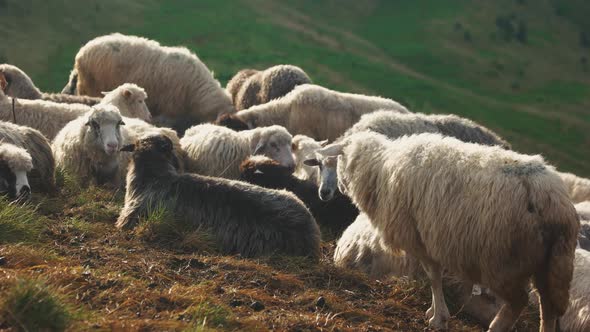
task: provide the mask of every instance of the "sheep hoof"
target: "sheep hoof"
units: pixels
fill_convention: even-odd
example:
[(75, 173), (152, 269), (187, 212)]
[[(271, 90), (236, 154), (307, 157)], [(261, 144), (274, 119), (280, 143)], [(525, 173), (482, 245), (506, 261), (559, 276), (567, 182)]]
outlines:
[(448, 328), (448, 324), (446, 319), (437, 317), (432, 317), (429, 321), (429, 327), (436, 330), (447, 330)]
[(426, 318), (426, 320), (430, 320), (434, 315), (434, 309), (432, 305), (426, 312), (425, 316)]

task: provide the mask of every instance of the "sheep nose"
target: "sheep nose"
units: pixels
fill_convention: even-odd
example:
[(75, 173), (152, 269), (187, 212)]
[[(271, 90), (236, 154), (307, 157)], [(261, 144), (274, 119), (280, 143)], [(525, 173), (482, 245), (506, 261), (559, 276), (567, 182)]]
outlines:
[(31, 193), (31, 190), (29, 186), (26, 185), (21, 188), (17, 198), (19, 200), (25, 200), (29, 198)]
[(118, 148), (118, 144), (116, 143), (109, 143), (108, 142), (107, 147), (112, 149), (116, 149)]
[(332, 194), (331, 190), (327, 189), (321, 189), (320, 192), (320, 199), (324, 200), (325, 201), (330, 200), (332, 198)]

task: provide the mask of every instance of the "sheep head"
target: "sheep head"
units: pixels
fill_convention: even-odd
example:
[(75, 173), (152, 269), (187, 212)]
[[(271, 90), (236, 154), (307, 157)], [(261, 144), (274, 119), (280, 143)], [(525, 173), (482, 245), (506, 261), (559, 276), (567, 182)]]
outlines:
[(88, 133), (86, 136), (87, 143), (99, 149), (104, 151), (104, 153), (110, 156), (117, 153), (122, 141), (121, 128), (125, 123), (123, 121), (121, 115), (116, 107), (111, 105), (105, 105), (97, 104), (88, 116), (86, 123)]
[(281, 165), (288, 168), (292, 171), (295, 167), (295, 164), (292, 153), (292, 136), (284, 127), (273, 125), (274, 126), (258, 128), (253, 131), (253, 135), (251, 141), (251, 147), (252, 155), (263, 155), (278, 162)]
[(101, 92), (104, 96), (101, 102), (103, 104), (110, 104), (116, 106), (121, 112), (122, 116), (137, 118), (148, 122), (152, 122), (152, 116), (146, 104), (147, 94), (143, 88), (131, 83), (126, 83), (109, 92)]
[(27, 174), (33, 167), (31, 155), (25, 149), (6, 143), (0, 143), (0, 195), (5, 195), (12, 200), (25, 200), (29, 198), (31, 190), (28, 181)]

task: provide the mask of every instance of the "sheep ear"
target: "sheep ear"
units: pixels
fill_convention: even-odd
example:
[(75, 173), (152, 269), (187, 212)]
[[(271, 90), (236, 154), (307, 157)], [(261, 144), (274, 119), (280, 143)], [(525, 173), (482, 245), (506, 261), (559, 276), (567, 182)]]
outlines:
[(319, 142), (321, 147), (324, 147), (328, 145), (329, 141), (330, 140), (325, 139), (327, 140), (324, 140)]
[(126, 98), (130, 98), (132, 94), (130, 90), (126, 89), (123, 92), (124, 97)]
[(319, 160), (317, 159), (309, 159), (302, 162), (307, 166), (319, 166), (321, 164)]
[(129, 144), (124, 146), (119, 150), (122, 152), (133, 152), (135, 149), (135, 144)]
[(298, 150), (298, 146), (297, 144), (293, 142), (291, 145), (291, 148), (293, 152), (297, 151)]
[(8, 84), (6, 79), (4, 75), (4, 73), (0, 72), (0, 89), (4, 92)]
[(259, 154), (264, 147), (265, 145), (262, 141), (261, 139), (256, 146), (253, 153), (251, 154), (255, 155)]
[(344, 147), (345, 146), (341, 143), (337, 143), (339, 144), (335, 144), (329, 145), (323, 148), (315, 151), (321, 155), (326, 156), (336, 156), (342, 154)]
[(104, 96), (106, 96), (109, 92), (102, 91), (101, 94)]

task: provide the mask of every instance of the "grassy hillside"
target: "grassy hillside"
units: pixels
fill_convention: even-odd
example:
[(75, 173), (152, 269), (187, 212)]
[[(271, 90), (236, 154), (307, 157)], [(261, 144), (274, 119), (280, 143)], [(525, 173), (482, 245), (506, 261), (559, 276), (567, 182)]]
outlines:
[(501, 0), (492, 2), (419, 0), (415, 1), (320, 1), (309, 0), (284, 3), (270, 0), (240, 1), (100, 1), (65, 1), (50, 4), (40, 0), (1, 0), (0, 5), (0, 30), (5, 41), (0, 47), (0, 59), (23, 67), (44, 90), (60, 90), (64, 85), (77, 49), (92, 37), (115, 31), (146, 36), (170, 45), (183, 44), (194, 50), (224, 84), (238, 70), (245, 67), (261, 68), (278, 63), (292, 63), (303, 67), (317, 83), (341, 90), (377, 94), (397, 99), (411, 106), (415, 111), (456, 113), (481, 122), (499, 132), (512, 142), (516, 150), (528, 153), (540, 153), (562, 169), (590, 176), (589, 159), (586, 148), (590, 140), (590, 84), (590, 24), (586, 19), (590, 4), (582, 0), (560, 1)]

